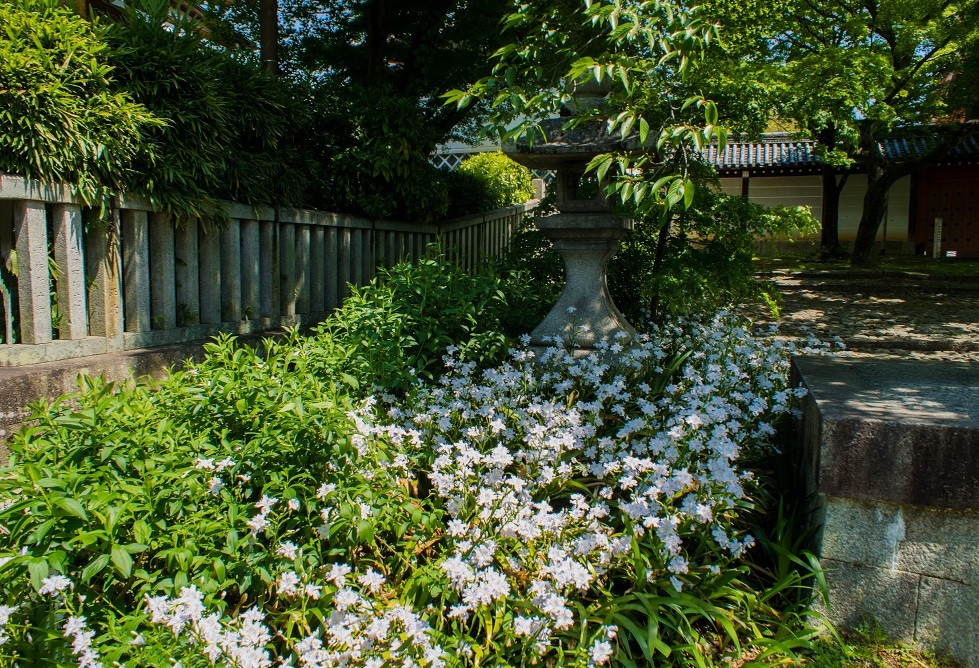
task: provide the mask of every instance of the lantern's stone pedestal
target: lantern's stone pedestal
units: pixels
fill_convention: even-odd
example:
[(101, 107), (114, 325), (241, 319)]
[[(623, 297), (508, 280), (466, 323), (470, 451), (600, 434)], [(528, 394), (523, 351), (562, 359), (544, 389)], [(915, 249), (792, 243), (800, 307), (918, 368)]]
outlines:
[(559, 300), (543, 321), (531, 334), (531, 345), (540, 346), (552, 343), (557, 336), (563, 341), (572, 341), (576, 347), (593, 348), (597, 342), (621, 337), (630, 341), (637, 333), (613, 303), (607, 287), (606, 268), (609, 259), (620, 247), (620, 239), (633, 227), (630, 219), (608, 214), (586, 214), (564, 213), (538, 220), (538, 227), (553, 243), (554, 250), (561, 256), (565, 266), (566, 284)]

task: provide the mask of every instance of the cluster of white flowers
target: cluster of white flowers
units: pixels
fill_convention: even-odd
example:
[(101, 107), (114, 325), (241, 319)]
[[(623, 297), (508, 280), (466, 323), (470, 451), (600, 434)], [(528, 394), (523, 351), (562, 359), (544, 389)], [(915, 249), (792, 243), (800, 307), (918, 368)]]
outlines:
[[(683, 535), (694, 526), (735, 557), (752, 544), (752, 538), (731, 533), (730, 516), (749, 476), (736, 465), (744, 447), (761, 443), (773, 432), (772, 421), (787, 411), (798, 392), (786, 388), (789, 345), (753, 338), (735, 317), (724, 313), (705, 323), (672, 323), (624, 347), (620, 342), (603, 343), (597, 355), (582, 356), (557, 346), (536, 354), (529, 347), (511, 352), (512, 362), (477, 373), (473, 364), (446, 357), (452, 371), (439, 386), (422, 391), (407, 410), (382, 408), (362, 411), (356, 420), (363, 440), (382, 439), (401, 452), (417, 452), (423, 445), (437, 454), (429, 477), (452, 519), (448, 527), (449, 552), (441, 565), (460, 600), (448, 614), (461, 619), (486, 606), (512, 605), (525, 612), (514, 616), (514, 635), (526, 636), (533, 649), (544, 652), (557, 632), (568, 629), (576, 622), (570, 597), (588, 589), (626, 558), (634, 539), (643, 541), (660, 567), (648, 573), (648, 578), (666, 577), (678, 591), (693, 565), (684, 550)], [(687, 356), (679, 372), (668, 374), (680, 354)], [(593, 662), (606, 658), (604, 646), (594, 647)]]
[(300, 668), (329, 668), (348, 667), (380, 668), (387, 665), (409, 668), (444, 668), (443, 650), (431, 641), (429, 624), (408, 607), (403, 605), (388, 605), (342, 585), (333, 596), (335, 611), (325, 622), (321, 634), (308, 637), (299, 642), (295, 647)]
[(259, 510), (259, 513), (252, 517), (247, 523), (251, 531), (252, 535), (257, 537), (259, 533), (264, 533), (269, 525), (268, 516), (272, 509), (279, 500), (264, 494), (261, 499), (255, 504), (255, 508)]
[(99, 660), (99, 655), (92, 646), (92, 641), (96, 633), (88, 628), (86, 618), (82, 616), (70, 616), (63, 627), (64, 636), (72, 639), (72, 651), (78, 660), (79, 668), (102, 668), (102, 664)]
[(256, 608), (251, 608), (236, 618), (226, 618), (217, 613), (207, 614), (203, 601), (203, 595), (194, 585), (182, 589), (179, 597), (173, 598), (162, 596), (147, 598), (147, 607), (153, 623), (167, 625), (177, 637), (188, 631), (212, 664), (217, 665), (219, 659), (223, 659), (226, 664), (238, 668), (267, 668), (273, 665), (273, 661), (266, 647), (272, 636), (267, 626), (263, 623), (264, 614)]
[[(380, 591), (386, 580), (373, 569), (354, 577), (353, 569), (344, 564), (335, 564), (326, 575), (326, 582), (306, 582), (295, 572), (284, 573), (279, 582), (279, 594), (296, 595), (314, 590), (318, 599), (322, 590), (330, 585), (333, 611), (316, 634), (299, 639), (292, 648), (294, 656), (273, 658), (268, 648), (272, 635), (260, 611), (255, 607), (234, 618), (206, 612), (202, 593), (193, 586), (183, 588), (177, 598), (161, 596), (146, 599), (152, 623), (168, 626), (175, 636), (189, 635), (197, 649), (214, 665), (226, 665), (238, 668), (267, 668), (275, 664), (292, 665), (294, 659), (301, 668), (380, 668), (385, 665), (397, 665), (403, 668), (444, 668), (443, 650), (431, 641), (431, 629), (423, 619), (407, 606), (388, 603), (390, 593)], [(364, 586), (358, 591), (353, 581)]]
[(6, 630), (6, 626), (7, 626), (13, 613), (17, 610), (17, 606), (0, 605), (0, 646), (4, 645), (9, 640), (9, 636)]
[(42, 579), (42, 585), (39, 591), (40, 594), (53, 597), (57, 596), (74, 585), (69, 578), (59, 574), (56, 574)]
[(215, 496), (226, 486), (219, 474), (224, 470), (234, 468), (235, 463), (232, 459), (228, 457), (215, 463), (213, 458), (198, 457), (195, 463), (195, 467), (200, 470), (214, 472), (208, 483), (208, 493)]

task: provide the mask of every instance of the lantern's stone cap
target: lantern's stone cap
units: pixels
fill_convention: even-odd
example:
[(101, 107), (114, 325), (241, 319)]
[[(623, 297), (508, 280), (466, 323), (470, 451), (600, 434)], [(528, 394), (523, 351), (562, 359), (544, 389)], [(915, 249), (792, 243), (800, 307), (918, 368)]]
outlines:
[(596, 156), (611, 152), (626, 151), (636, 151), (643, 148), (635, 132), (624, 139), (617, 133), (609, 135), (606, 123), (600, 121), (588, 122), (572, 128), (564, 128), (566, 119), (548, 119), (539, 124), (547, 141), (535, 141), (532, 148), (526, 138), (505, 143), (502, 151), (516, 162), (532, 169), (554, 170), (570, 163), (579, 162), (586, 163)]

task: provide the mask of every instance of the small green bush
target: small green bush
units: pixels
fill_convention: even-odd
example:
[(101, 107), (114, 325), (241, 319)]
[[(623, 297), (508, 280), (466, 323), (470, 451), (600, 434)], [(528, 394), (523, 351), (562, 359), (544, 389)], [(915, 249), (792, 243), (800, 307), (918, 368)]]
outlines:
[(508, 207), (523, 203), (533, 198), (535, 193), (532, 183), (532, 177), (529, 170), (513, 161), (500, 151), (475, 154), (465, 159), (455, 171), (445, 174), (449, 190), (449, 215), (458, 216)]
[(488, 276), (471, 276), (454, 263), (441, 258), (436, 249), (413, 265), (403, 264), (382, 271), (369, 285), (354, 289), (337, 314), (318, 327), (317, 331), (332, 339), (345, 341), (349, 352), (344, 370), (360, 382), (402, 392), (422, 380), (430, 381), (444, 371), (442, 359), (448, 346), (457, 346), (462, 359), (486, 365), (500, 359), (506, 351), (507, 339), (501, 332), (501, 324), (508, 309), (497, 280)]
[(114, 79), (110, 49), (105, 40), (106, 26), (85, 20), (55, 0), (9, 0), (0, 4), (0, 137), (0, 171), (58, 183), (70, 183), (87, 202), (105, 198), (110, 190), (118, 190), (138, 177), (137, 158), (144, 163), (155, 159), (147, 145), (148, 133), (161, 130), (164, 122), (135, 101), (127, 91), (121, 90)]

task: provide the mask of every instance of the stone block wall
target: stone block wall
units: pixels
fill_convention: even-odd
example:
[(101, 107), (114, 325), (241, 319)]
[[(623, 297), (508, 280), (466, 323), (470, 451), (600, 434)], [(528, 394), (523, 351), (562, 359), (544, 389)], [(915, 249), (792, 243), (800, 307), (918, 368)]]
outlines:
[(877, 624), (892, 638), (962, 660), (970, 668), (979, 668), (979, 426), (979, 371), (964, 363), (888, 360), (882, 358), (796, 358), (795, 381), (811, 391), (804, 402), (802, 425), (808, 491), (816, 494), (820, 504), (813, 521), (821, 526), (815, 546), (825, 572), (830, 596), (829, 619), (842, 628), (854, 628), (868, 622)]

